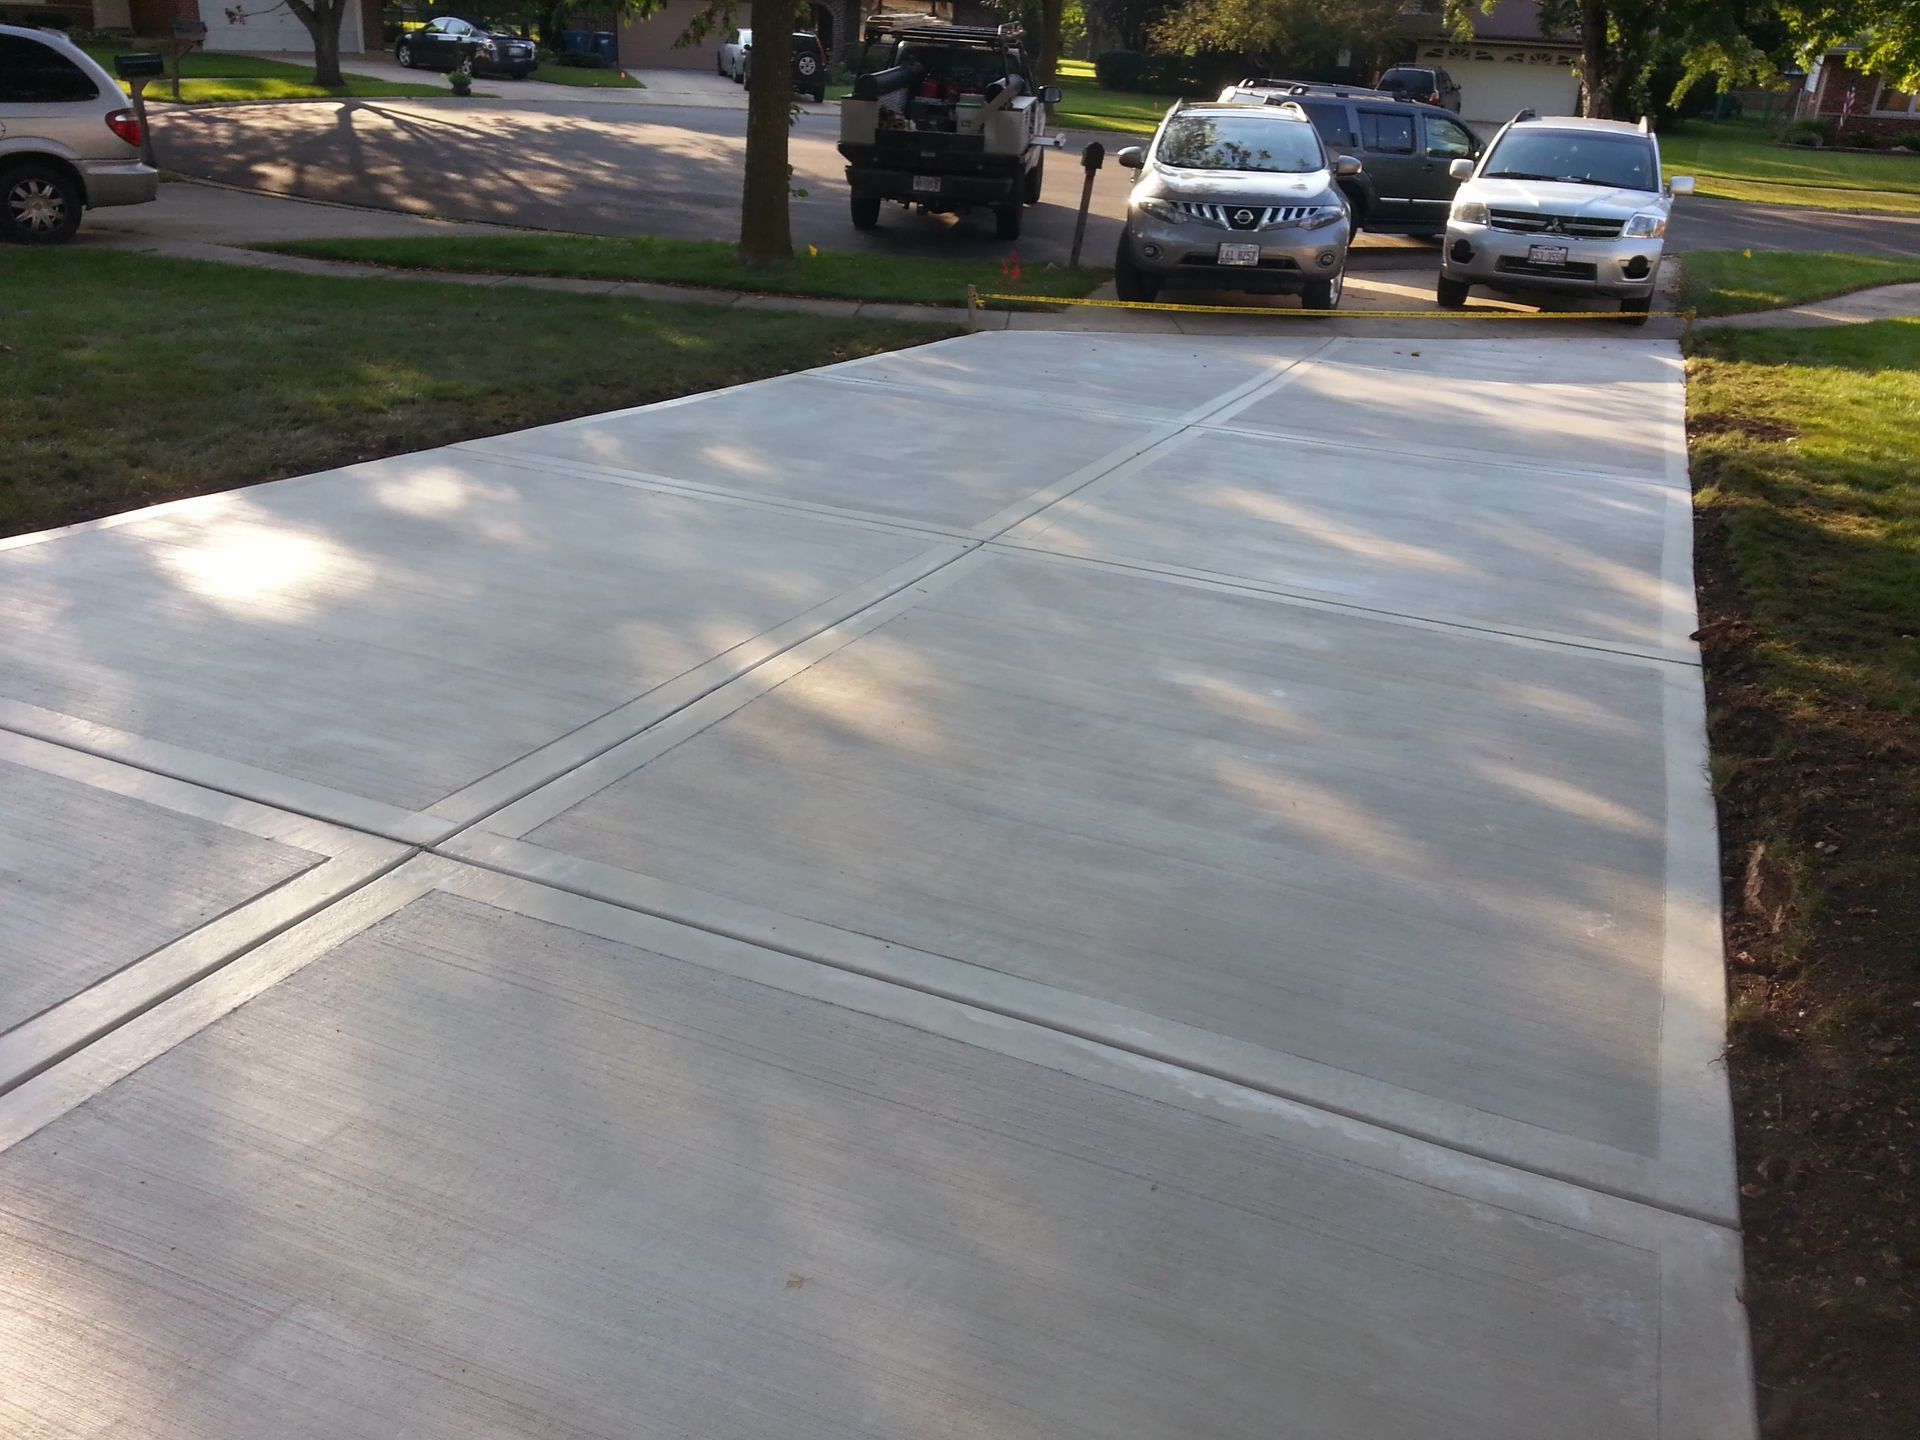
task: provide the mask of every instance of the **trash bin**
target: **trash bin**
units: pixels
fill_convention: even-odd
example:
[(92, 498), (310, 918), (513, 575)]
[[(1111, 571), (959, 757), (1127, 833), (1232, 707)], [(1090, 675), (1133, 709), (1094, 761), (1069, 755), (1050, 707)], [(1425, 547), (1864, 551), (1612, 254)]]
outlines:
[(560, 53), (587, 54), (593, 51), (593, 36), (585, 30), (564, 30), (558, 35)]
[(596, 54), (610, 66), (617, 62), (617, 48), (616, 37), (613, 32), (595, 32), (591, 37), (591, 53)]

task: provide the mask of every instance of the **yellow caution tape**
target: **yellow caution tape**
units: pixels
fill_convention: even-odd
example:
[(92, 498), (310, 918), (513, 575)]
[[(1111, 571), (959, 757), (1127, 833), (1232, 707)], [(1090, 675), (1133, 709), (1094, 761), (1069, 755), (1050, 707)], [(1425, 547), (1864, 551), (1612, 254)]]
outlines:
[[(992, 303), (1103, 308), (1180, 314), (1362, 319), (1489, 320), (1622, 320), (1622, 311), (1576, 312), (1478, 309), (1411, 311), (1258, 307), (1227, 305), (1202, 305), (1007, 294), (982, 294), (969, 289), (969, 308), (981, 308)], [(1682, 319), (1692, 324), (1697, 311), (1638, 311), (1649, 319)]]

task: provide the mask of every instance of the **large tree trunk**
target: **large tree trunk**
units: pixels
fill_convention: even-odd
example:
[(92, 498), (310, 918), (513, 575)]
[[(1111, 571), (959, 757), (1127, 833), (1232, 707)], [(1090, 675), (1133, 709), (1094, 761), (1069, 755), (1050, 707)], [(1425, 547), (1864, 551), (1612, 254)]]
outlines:
[(750, 28), (753, 34), (741, 231), (739, 254), (748, 265), (771, 266), (790, 262), (793, 256), (789, 217), (790, 166), (788, 141), (792, 98), (792, 31), (795, 22), (793, 0), (751, 0)]
[(1608, 30), (1609, 8), (1605, 0), (1581, 0), (1580, 17), (1582, 56), (1582, 114), (1596, 118), (1612, 118), (1615, 86), (1614, 78), (1609, 72), (1611, 49)]
[(315, 67), (314, 83), (324, 87), (337, 88), (345, 85), (340, 66), (340, 33), (348, 0), (287, 0), (288, 7), (307, 29), (314, 45)]
[(1041, 32), (1035, 57), (1034, 71), (1036, 83), (1043, 85), (1052, 84), (1056, 80), (1061, 49), (1064, 18), (1064, 0), (1040, 0)]

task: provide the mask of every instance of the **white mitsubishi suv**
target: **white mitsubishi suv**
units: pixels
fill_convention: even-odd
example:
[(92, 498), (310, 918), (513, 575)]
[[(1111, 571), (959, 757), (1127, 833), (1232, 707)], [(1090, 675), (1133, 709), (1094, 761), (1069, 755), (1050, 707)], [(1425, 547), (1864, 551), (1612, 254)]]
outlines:
[(1658, 144), (1644, 119), (1636, 126), (1614, 121), (1561, 117), (1540, 118), (1524, 110), (1504, 127), (1478, 161), (1455, 160), (1450, 173), (1464, 182), (1452, 199), (1436, 300), (1444, 308), (1461, 308), (1474, 285), (1501, 291), (1552, 291), (1615, 296), (1627, 323), (1644, 323), (1655, 290), (1672, 197), (1693, 193), (1693, 179), (1679, 176), (1663, 189)]

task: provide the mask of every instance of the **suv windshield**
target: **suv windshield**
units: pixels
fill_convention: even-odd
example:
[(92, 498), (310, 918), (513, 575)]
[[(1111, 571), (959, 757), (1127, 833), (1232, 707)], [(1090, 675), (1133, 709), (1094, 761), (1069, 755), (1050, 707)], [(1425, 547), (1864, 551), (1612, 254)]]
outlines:
[(1640, 136), (1588, 131), (1514, 129), (1509, 131), (1486, 162), (1481, 177), (1566, 182), (1656, 192), (1660, 187), (1652, 142)]
[(1315, 129), (1296, 120), (1245, 113), (1235, 114), (1178, 115), (1167, 122), (1155, 152), (1156, 161), (1164, 165), (1185, 169), (1293, 173), (1311, 172), (1325, 167), (1323, 154)]

